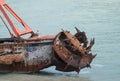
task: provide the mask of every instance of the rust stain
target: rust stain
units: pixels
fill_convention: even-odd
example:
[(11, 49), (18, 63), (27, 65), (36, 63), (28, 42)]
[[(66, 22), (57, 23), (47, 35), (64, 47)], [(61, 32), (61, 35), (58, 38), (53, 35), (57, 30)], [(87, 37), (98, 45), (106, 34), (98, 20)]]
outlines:
[(24, 61), (25, 57), (25, 53), (20, 53), (22, 54), (14, 54), (4, 55), (0, 56), (0, 64), (5, 64), (9, 65), (13, 63), (14, 62), (20, 62)]

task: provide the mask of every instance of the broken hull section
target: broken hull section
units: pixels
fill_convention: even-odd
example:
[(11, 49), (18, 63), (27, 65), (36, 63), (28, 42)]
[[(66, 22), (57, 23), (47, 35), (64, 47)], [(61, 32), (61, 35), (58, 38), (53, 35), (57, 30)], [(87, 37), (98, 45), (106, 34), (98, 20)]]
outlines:
[(0, 56), (0, 71), (5, 72), (25, 72), (27, 73), (32, 72), (36, 72), (44, 68), (46, 68), (50, 66), (51, 66), (51, 58), (52, 48), (52, 44), (53, 40), (40, 40), (38, 41), (30, 41), (14, 42), (5, 42), (1, 44), (0, 45), (0, 51), (1, 49)]

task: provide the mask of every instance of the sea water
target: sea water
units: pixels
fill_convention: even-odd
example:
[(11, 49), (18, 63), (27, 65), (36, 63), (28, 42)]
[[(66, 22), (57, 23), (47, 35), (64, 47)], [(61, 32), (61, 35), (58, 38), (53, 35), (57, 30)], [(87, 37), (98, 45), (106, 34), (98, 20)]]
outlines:
[[(36, 32), (36, 31), (40, 31), (40, 35), (45, 35), (47, 34), (52, 35), (56, 35), (62, 29), (72, 31), (70, 32), (74, 34), (76, 32), (74, 28), (74, 27), (78, 27), (81, 31), (85, 31), (88, 37), (88, 40), (92, 39), (90, 38), (95, 38), (95, 44), (93, 48), (92, 49), (92, 53), (97, 55), (96, 57), (91, 64), (92, 68), (90, 70), (89, 68), (81, 70), (80, 75), (75, 72), (66, 73), (57, 71), (54, 71), (55, 67), (51, 67), (47, 69), (45, 69), (38, 73), (31, 74), (27, 74), (7, 73), (0, 73), (0, 81), (52, 81), (120, 81), (120, 29), (120, 0), (5, 0), (14, 11)], [(3, 26), (2, 21), (0, 21), (0, 37), (10, 37), (8, 32), (4, 25)]]

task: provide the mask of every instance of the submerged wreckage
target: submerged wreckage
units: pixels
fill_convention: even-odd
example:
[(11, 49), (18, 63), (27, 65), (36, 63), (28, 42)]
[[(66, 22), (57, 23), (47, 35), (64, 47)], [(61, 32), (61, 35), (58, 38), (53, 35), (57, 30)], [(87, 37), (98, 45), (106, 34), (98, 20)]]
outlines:
[[(90, 45), (88, 45), (88, 41), (85, 32), (81, 32), (80, 30), (75, 27), (75, 28), (77, 32), (75, 35), (72, 35), (69, 31), (65, 31), (63, 30), (55, 36), (46, 35), (44, 36), (39, 36), (31, 30), (31, 29), (14, 11), (3, 1), (5, 0), (0, 0), (0, 10), (8, 23), (13, 31), (12, 33), (10, 30), (1, 16), (0, 16), (3, 22), (7, 28), (11, 36), (11, 38), (1, 38), (0, 41), (0, 71), (5, 72), (24, 72), (28, 73), (33, 72), (37, 72), (45, 68), (52, 66), (56, 66), (56, 70), (67, 72), (75, 71), (79, 73), (80, 70), (86, 67), (91, 67), (90, 64), (96, 55), (92, 55), (92, 53), (90, 53), (91, 49), (94, 44), (94, 40), (93, 38), (90, 42)], [(26, 29), (22, 31), (18, 29), (16, 25), (15, 26), (9, 17), (6, 12), (6, 10), (11, 13), (11, 15), (16, 18), (16, 20)], [(23, 38), (20, 36), (30, 34), (32, 35), (28, 38)], [(14, 31), (14, 35), (13, 33)]]

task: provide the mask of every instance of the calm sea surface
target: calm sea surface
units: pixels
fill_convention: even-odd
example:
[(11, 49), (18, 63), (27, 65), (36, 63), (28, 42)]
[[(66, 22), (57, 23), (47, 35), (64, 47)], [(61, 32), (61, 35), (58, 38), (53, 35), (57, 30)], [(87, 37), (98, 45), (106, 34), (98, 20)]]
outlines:
[[(61, 31), (62, 28), (71, 31), (74, 35), (75, 31), (74, 26), (78, 27), (81, 31), (85, 31), (87, 34), (89, 40), (94, 37), (95, 39), (95, 44), (92, 50), (92, 51), (95, 55), (97, 52), (97, 56), (92, 63), (92, 68), (90, 69), (84, 69), (78, 74), (74, 72), (68, 73), (59, 72), (54, 70), (54, 66), (48, 69), (46, 69), (39, 73), (33, 74), (26, 74), (6, 73), (0, 73), (0, 81), (120, 81), (120, 30), (120, 0), (5, 0), (15, 12), (17, 12), (24, 21), (35, 31), (39, 30), (41, 35), (49, 34), (54, 35)], [(8, 31), (7, 30), (0, 20), (0, 37), (9, 37)]]

